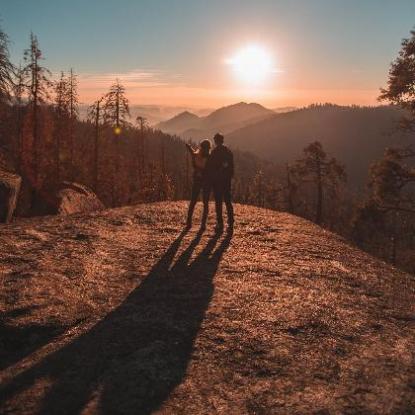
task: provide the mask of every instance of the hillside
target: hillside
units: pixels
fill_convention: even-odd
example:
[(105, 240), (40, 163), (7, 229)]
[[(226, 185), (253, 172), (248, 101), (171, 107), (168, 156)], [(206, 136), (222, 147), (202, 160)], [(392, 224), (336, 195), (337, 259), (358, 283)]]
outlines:
[(325, 149), (346, 165), (349, 181), (353, 184), (362, 185), (366, 180), (370, 163), (383, 155), (385, 147), (413, 143), (414, 136), (405, 135), (398, 131), (398, 123), (403, 112), (393, 107), (344, 107), (327, 105), (325, 106), (315, 106), (282, 114), (278, 114), (257, 123), (246, 126), (227, 135), (226, 140), (232, 147), (253, 152), (259, 156), (280, 163), (290, 162), (300, 157), (304, 147), (311, 142), (317, 140), (321, 141)]
[(213, 235), (211, 222), (203, 236), (194, 229), (185, 234), (181, 232), (187, 204), (164, 202), (116, 209), (86, 216), (48, 217), (23, 220), (1, 228), (0, 239), (1, 305), (0, 413), (35, 414), (115, 414), (214, 414), (410, 414), (415, 406), (414, 352), (415, 348), (414, 279), (350, 246), (339, 237), (305, 220), (286, 214), (240, 205), (236, 205), (236, 226), (234, 234)]
[(167, 133), (180, 135), (182, 138), (198, 140), (204, 138), (210, 138), (217, 132), (228, 133), (237, 129), (241, 128), (254, 122), (258, 122), (276, 113), (256, 103), (245, 103), (243, 102), (232, 105), (226, 106), (214, 111), (208, 115), (203, 117), (199, 117), (188, 112), (184, 112), (164, 122), (158, 124), (156, 127), (162, 131)]

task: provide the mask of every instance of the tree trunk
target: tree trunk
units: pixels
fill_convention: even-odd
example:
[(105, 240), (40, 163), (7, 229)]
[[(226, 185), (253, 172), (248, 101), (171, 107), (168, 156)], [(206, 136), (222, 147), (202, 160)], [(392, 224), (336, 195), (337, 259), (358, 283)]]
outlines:
[(94, 153), (94, 189), (95, 193), (98, 193), (98, 165), (99, 159), (98, 161), (99, 151), (99, 126), (100, 108), (100, 104), (98, 100), (97, 105), (96, 111), (95, 126), (95, 132)]
[(287, 198), (288, 212), (290, 213), (294, 213), (293, 196), (293, 185), (291, 179), (291, 175), (289, 167), (287, 163), (286, 168), (287, 188)]
[(58, 124), (59, 127), (56, 136), (56, 182), (59, 183), (60, 183), (60, 144), (61, 140), (60, 139), (60, 135), (62, 130), (62, 126), (60, 122)]
[(316, 222), (317, 224), (321, 224), (322, 220), (322, 214), (323, 194), (323, 189), (322, 178), (321, 165), (319, 161), (318, 165), (317, 178), (317, 196), (316, 217)]
[(33, 187), (37, 189), (38, 185), (39, 163), (39, 151), (38, 147), (39, 143), (38, 136), (38, 109), (37, 90), (34, 95), (33, 108), (33, 176), (34, 174), (33, 181)]
[(72, 117), (69, 121), (70, 123), (70, 127), (69, 131), (70, 135), (70, 181), (73, 181), (74, 179), (74, 148), (73, 125), (73, 121)]

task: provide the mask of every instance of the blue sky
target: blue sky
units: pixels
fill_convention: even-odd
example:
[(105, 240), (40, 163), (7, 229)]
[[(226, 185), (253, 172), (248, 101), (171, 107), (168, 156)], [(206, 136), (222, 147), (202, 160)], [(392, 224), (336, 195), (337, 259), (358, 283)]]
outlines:
[[(253, 97), (269, 105), (301, 105), (310, 102), (325, 101), (327, 97), (342, 104), (351, 100), (363, 104), (372, 102), (378, 89), (385, 82), (390, 61), (394, 58), (399, 50), (401, 39), (408, 36), (415, 23), (415, 0), (290, 0), (280, 1), (192, 0), (113, 1), (103, 0), (73, 1), (49, 0), (0, 0), (0, 14), (3, 30), (10, 36), (12, 57), (16, 63), (21, 59), (23, 49), (27, 47), (30, 31), (37, 35), (46, 59), (45, 64), (54, 71), (65, 70), (72, 67), (80, 74), (82, 91), (86, 100), (92, 99), (113, 77), (118, 76), (130, 86), (132, 100), (145, 102), (205, 105), (215, 105)], [(223, 61), (243, 45), (252, 43), (263, 45), (273, 54), (279, 73), (258, 91), (246, 91), (244, 86), (238, 84)]]

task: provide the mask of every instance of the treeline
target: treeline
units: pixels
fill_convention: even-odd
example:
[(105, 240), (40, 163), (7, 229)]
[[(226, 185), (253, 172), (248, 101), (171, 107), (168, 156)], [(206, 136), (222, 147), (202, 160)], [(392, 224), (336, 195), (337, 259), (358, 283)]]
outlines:
[[(162, 133), (149, 127), (144, 117), (139, 116), (131, 120), (128, 100), (123, 86), (117, 79), (107, 93), (98, 98), (89, 108), (87, 121), (82, 121), (79, 116), (78, 82), (76, 73), (71, 69), (54, 80), (51, 73), (43, 64), (44, 58), (36, 36), (31, 33), (29, 48), (24, 51), (23, 64), (17, 67), (10, 61), (7, 35), (0, 31), (0, 160), (3, 168), (16, 172), (24, 179), (17, 214), (25, 216), (49, 213), (50, 204), (59, 185), (65, 181), (82, 183), (92, 188), (106, 206), (113, 207), (131, 203), (186, 199), (190, 193), (192, 172), (189, 157), (180, 138)], [(235, 196), (237, 200), (246, 199), (257, 171), (264, 171), (271, 176), (275, 176), (276, 167), (248, 153), (236, 152), (237, 179)]]

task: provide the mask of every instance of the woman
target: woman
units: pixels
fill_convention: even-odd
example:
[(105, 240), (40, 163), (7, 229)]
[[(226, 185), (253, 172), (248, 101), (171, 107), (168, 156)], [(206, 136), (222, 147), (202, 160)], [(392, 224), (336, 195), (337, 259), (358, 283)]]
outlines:
[(195, 150), (190, 144), (186, 143), (187, 148), (192, 157), (193, 173), (193, 179), (191, 199), (188, 210), (187, 223), (187, 227), (190, 228), (192, 224), (193, 211), (198, 200), (200, 192), (202, 191), (203, 203), (203, 211), (201, 227), (203, 229), (205, 228), (208, 214), (209, 190), (205, 175), (205, 167), (210, 154), (211, 144), (209, 140), (206, 139), (200, 142), (199, 148)]

